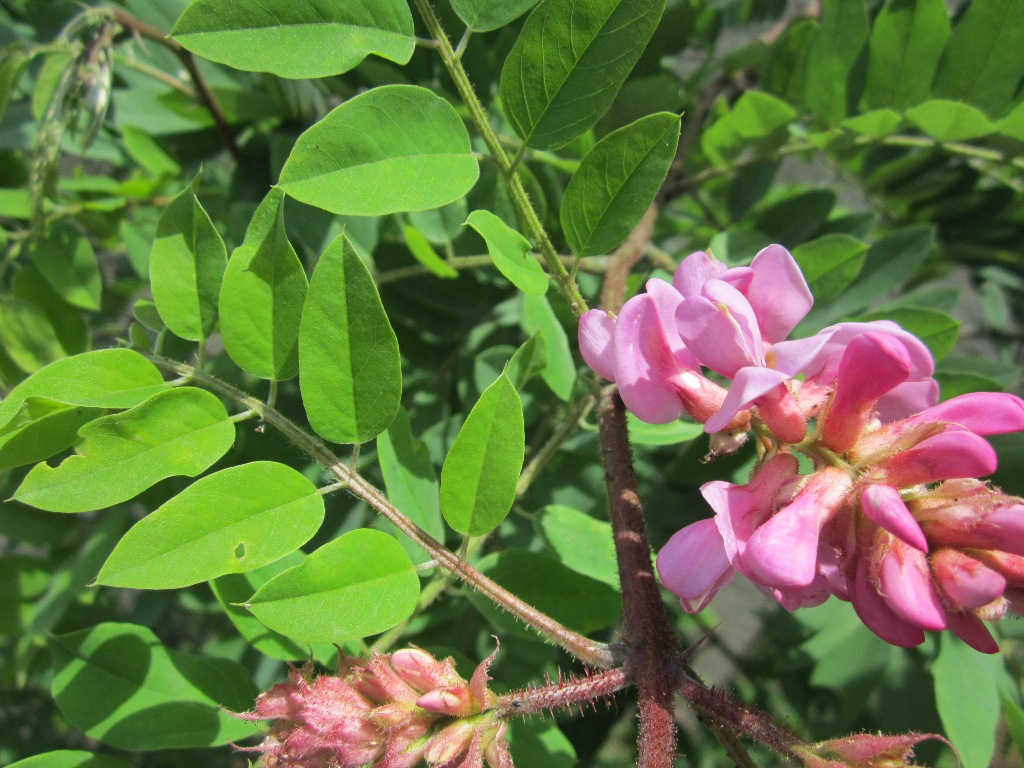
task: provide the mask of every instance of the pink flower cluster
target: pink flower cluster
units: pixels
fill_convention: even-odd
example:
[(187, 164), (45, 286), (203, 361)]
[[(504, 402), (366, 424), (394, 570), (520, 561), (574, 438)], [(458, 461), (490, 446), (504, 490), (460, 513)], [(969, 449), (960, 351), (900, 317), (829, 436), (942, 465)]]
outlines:
[[(659, 553), (658, 568), (663, 582), (690, 612), (700, 612), (737, 571), (790, 609), (819, 604), (832, 595), (851, 602), (865, 624), (886, 641), (904, 647), (922, 643), (924, 630), (949, 629), (978, 650), (993, 652), (999, 649), (982, 622), (1024, 607), (1024, 499), (1009, 497), (976, 479), (996, 470), (996, 453), (981, 436), (1024, 430), (1024, 400), (1008, 394), (978, 393), (959, 396), (939, 405), (932, 356), (921, 341), (892, 322), (839, 323), (805, 339), (786, 339), (813, 304), (811, 294), (794, 258), (777, 244), (760, 251), (748, 267), (728, 268), (705, 252), (687, 256), (670, 283), (652, 278), (646, 292), (629, 300), (617, 318), (595, 309), (581, 318), (579, 337), (583, 358), (598, 373), (616, 383), (626, 406), (643, 421), (664, 424), (687, 412), (711, 433), (713, 454), (736, 450), (753, 426), (761, 460), (746, 486), (716, 480), (700, 488), (716, 515), (681, 529)], [(708, 377), (705, 368), (732, 382), (728, 390)], [(797, 453), (809, 459), (814, 471), (801, 473)]]
[(344, 674), (311, 676), (311, 667), (291, 671), (289, 679), (258, 697), (254, 711), (237, 716), (249, 720), (276, 719), (264, 743), (251, 750), (261, 752), (261, 768), (354, 768), (373, 765), (379, 768), (410, 768), (422, 760), (434, 768), (482, 768), (485, 762), (491, 768), (514, 768), (505, 737), (506, 725), (492, 709), (497, 697), (487, 689), (488, 670), (494, 654), (479, 665), (469, 683), (457, 674), (451, 658), (440, 661), (418, 647), (387, 654), (376, 654), (368, 660), (340, 657), (339, 666)]

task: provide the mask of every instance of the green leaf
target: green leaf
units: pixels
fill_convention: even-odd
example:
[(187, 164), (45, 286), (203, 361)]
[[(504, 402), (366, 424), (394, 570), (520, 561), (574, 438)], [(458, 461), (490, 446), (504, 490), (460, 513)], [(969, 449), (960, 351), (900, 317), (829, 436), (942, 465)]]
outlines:
[(24, 44), (15, 43), (5, 47), (0, 53), (0, 118), (2, 118), (12, 93), (26, 65), (30, 62), (32, 57), (24, 52)]
[(247, 572), (277, 560), (300, 547), (316, 533), (324, 518), (324, 501), (314, 485), (297, 471), (280, 463), (260, 461), (231, 467), (202, 478), (134, 525), (115, 547), (96, 578), (97, 584), (140, 589), (173, 589), (187, 586), (228, 574)]
[(417, 261), (438, 277), (445, 279), (453, 279), (458, 277), (458, 272), (438, 255), (428, 240), (416, 227), (405, 225), (402, 230), (407, 247)]
[(122, 130), (122, 139), (125, 152), (142, 168), (154, 177), (176, 177), (182, 172), (181, 167), (148, 133), (132, 125), (123, 125)]
[(877, 109), (841, 121), (840, 126), (856, 133), (878, 139), (883, 138), (895, 132), (898, 127), (903, 123), (903, 116), (893, 110), (885, 109)]
[(94, 250), (87, 239), (75, 227), (65, 223), (57, 223), (52, 226), (45, 237), (33, 243), (30, 252), (33, 261), (45, 279), (64, 300), (78, 308), (94, 311), (100, 308), (102, 279)]
[(936, 705), (946, 734), (959, 752), (963, 768), (986, 768), (989, 764), (995, 748), (995, 733), (1000, 717), (1000, 700), (997, 686), (1003, 663), (1000, 656), (978, 653), (950, 633), (945, 633), (941, 638), (939, 652), (931, 667), (934, 680)]
[(468, 27), (478, 32), (492, 31), (504, 26), (517, 18), (537, 4), (538, 0), (452, 0), (451, 4), (454, 11)]
[(260, 726), (236, 718), (230, 713), (249, 710), (257, 692), (243, 667), (226, 659), (196, 656), (165, 648), (149, 628), (130, 624), (103, 623), (92, 628), (52, 637), (48, 642), (55, 663), (51, 692), (64, 717), (86, 735), (117, 748), (134, 751), (211, 746), (238, 741), (257, 732)]
[(81, 452), (66, 459), (56, 468), (41, 462), (31, 470), (15, 493), (15, 499), (37, 508), (57, 512), (82, 512), (105, 508), (132, 498), (161, 480), (176, 475), (196, 476), (208, 468), (231, 448), (235, 437), (235, 428), (219, 399), (204, 390), (184, 387), (159, 393), (130, 410), (97, 419), (82, 427), (79, 433), (85, 442)]
[(835, 124), (849, 115), (860, 94), (857, 81), (858, 69), (854, 66), (868, 39), (868, 19), (864, 2), (849, 2), (845, 0), (823, 0), (820, 26), (810, 46), (807, 65), (808, 72), (806, 102), (812, 113), (829, 124)]
[(407, 3), (402, 0), (375, 0), (369, 3), (338, 3), (331, 0), (309, 0), (299, 3), (289, 0), (234, 0), (226, 4), (217, 0), (195, 0), (182, 14), (170, 33), (183, 47), (205, 58), (245, 71), (267, 72), (292, 79), (321, 78), (353, 70), (367, 55), (375, 54), (398, 64), (408, 64), (415, 47), (413, 20)]
[(637, 445), (661, 446), (666, 445), (673, 445), (695, 439), (704, 434), (703, 424), (679, 420), (665, 424), (650, 424), (639, 420), (632, 413), (627, 413), (627, 422), (631, 441)]
[(364, 443), (388, 428), (400, 406), (402, 386), (401, 363), (397, 340), (370, 275), (349, 240), (342, 234), (325, 251), (315, 268), (303, 309), (299, 340), (300, 390), (311, 427), (325, 439), (340, 443)]
[(43, 558), (7, 553), (0, 561), (0, 636), (13, 636), (22, 634), (31, 625), (36, 603), (46, 591), (51, 578), (53, 565)]
[(11, 284), (13, 295), (40, 311), (64, 353), (62, 357), (82, 353), (89, 348), (91, 341), (82, 312), (68, 303), (51, 286), (36, 267), (24, 264), (14, 275)]
[(171, 201), (160, 217), (154, 242), (150, 254), (150, 275), (153, 297), (162, 318), (170, 330), (183, 339), (201, 341), (209, 336), (216, 323), (219, 290), (227, 264), (227, 253), (223, 241), (197, 197), (201, 173), (193, 179), (189, 186)]
[(940, 142), (961, 141), (986, 136), (996, 131), (996, 127), (980, 110), (967, 104), (955, 101), (943, 100), (929, 100), (906, 111), (906, 117), (928, 135)]
[(479, 233), (485, 240), (489, 254), (500, 272), (519, 289), (525, 293), (540, 295), (546, 293), (548, 286), (548, 278), (537, 259), (530, 254), (531, 247), (529, 241), (518, 232), (510, 227), (500, 218), (489, 211), (479, 210), (471, 213), (465, 223)]
[(537, 148), (556, 148), (566, 144), (592, 127), (609, 107), (655, 31), (665, 7), (665, 0), (546, 0), (530, 15), (506, 60), (501, 74), (500, 93), (507, 119), (526, 144)]
[(964, 101), (977, 107), (991, 118), (1001, 117), (1015, 102), (1016, 91), (1024, 72), (1024, 7), (1018, 0), (973, 0), (959, 20), (945, 49), (931, 92), (936, 97)]
[(902, 109), (915, 105), (927, 99), (942, 53), (950, 36), (950, 21), (946, 3), (942, 0), (893, 0), (881, 8), (873, 24), (869, 44), (869, 60), (864, 100), (869, 107), (890, 107)]
[(28, 397), (40, 397), (71, 405), (99, 408), (129, 408), (139, 404), (154, 394), (168, 388), (158, 369), (139, 353), (124, 348), (94, 351), (56, 361), (41, 369), (14, 388), (0, 404), (0, 428), (8, 424)]
[(737, 101), (730, 113), (737, 134), (742, 140), (751, 141), (769, 137), (787, 126), (798, 117), (796, 110), (786, 102), (765, 92), (752, 90), (744, 93)]
[(476, 536), (488, 533), (498, 526), (507, 515), (515, 499), (517, 484), (525, 453), (524, 417), (520, 397), (509, 378), (503, 374), (483, 393), (470, 412), (446, 456), (442, 470), (440, 491), (441, 507), (445, 519), (454, 530), (465, 535)]
[(335, 642), (377, 634), (397, 625), (414, 613), (419, 595), (419, 581), (408, 556), (398, 541), (385, 533), (368, 529), (358, 529), (330, 542), (305, 558), (302, 563), (272, 579), (255, 593), (246, 606), (266, 626), (298, 642)]
[(0, 470), (31, 464), (44, 460), (70, 447), (77, 439), (78, 429), (96, 417), (102, 415), (102, 410), (70, 406), (44, 398), (28, 397), (21, 402), (19, 409), (0, 430)]
[(619, 576), (612, 528), (610, 524), (567, 506), (550, 505), (544, 508), (539, 519), (540, 530), (548, 544), (558, 555), (562, 563), (575, 571), (619, 589)]
[(280, 185), (293, 198), (337, 214), (370, 216), (437, 208), (464, 196), (475, 185), (480, 168), (473, 154), (466, 129), (456, 110), (446, 101), (425, 88), (408, 85), (391, 85), (374, 88), (341, 104), (298, 138), (281, 172)]
[(555, 315), (546, 296), (524, 295), (521, 326), (528, 336), (538, 332), (544, 341), (547, 363), (541, 374), (547, 385), (561, 400), (568, 402), (576, 379), (576, 368), (565, 331)]
[(565, 191), (560, 216), (562, 227), (569, 245), (579, 257), (609, 253), (622, 243), (641, 219), (655, 197), (675, 156), (680, 130), (680, 119), (677, 115), (661, 112), (642, 118), (607, 135), (586, 154)]
[(544, 370), (547, 364), (547, 357), (544, 340), (539, 332), (534, 334), (516, 350), (508, 361), (504, 372), (513, 383), (517, 390), (521, 391), (528, 381)]
[(951, 351), (959, 334), (960, 322), (944, 312), (922, 307), (899, 307), (892, 309), (870, 313), (857, 318), (860, 321), (883, 319), (892, 320), (919, 338), (929, 347), (935, 360), (939, 361)]
[(57, 750), (33, 756), (10, 764), (8, 768), (131, 768), (131, 764), (117, 758), (107, 755), (99, 755), (84, 751), (72, 750)]
[(997, 122), (997, 127), (1000, 134), (1007, 136), (1021, 142), (1024, 142), (1024, 101), (1022, 101), (1003, 118)]
[[(211, 589), (229, 619), (242, 636), (259, 652), (272, 658), (288, 661), (304, 661), (310, 658), (311, 648), (307, 645), (296, 643), (282, 635), (267, 628), (254, 617), (244, 606), (258, 590), (272, 578), (302, 562), (306, 556), (300, 551), (296, 551), (275, 562), (246, 574), (232, 574), (220, 577), (210, 582)], [(312, 647), (312, 656), (326, 666), (334, 650), (329, 644)]]
[(816, 301), (827, 302), (837, 297), (857, 278), (864, 264), (868, 245), (848, 235), (830, 234), (796, 247), (792, 252), (807, 282)]
[(544, 768), (573, 768), (577, 763), (577, 754), (572, 743), (562, 732), (556, 723), (526, 719), (508, 720), (508, 739), (512, 751), (521, 765), (532, 766), (544, 766)]
[[(606, 584), (576, 572), (554, 558), (529, 551), (510, 549), (489, 555), (478, 563), (479, 570), (516, 595), (558, 621), (574, 630), (585, 634), (611, 626), (619, 619), (622, 605), (619, 591)], [(532, 630), (526, 630), (510, 615), (493, 606), (489, 601), (474, 594), (470, 599), (499, 628), (521, 636), (536, 637)]]
[[(378, 458), (389, 500), (411, 520), (437, 540), (444, 541), (445, 530), (440, 509), (439, 486), (435, 470), (425, 443), (413, 436), (409, 419), (405, 410), (400, 408), (390, 426), (377, 437)], [(413, 546), (422, 553), (417, 544)]]
[(233, 252), (220, 287), (219, 310), (222, 336), (227, 352), (240, 367), (258, 377), (282, 381), (298, 374), (298, 340), (303, 303), (307, 290), (307, 282), (303, 266), (287, 237), (283, 215), (284, 193), (274, 187), (255, 211), (242, 245)]
[(16, 366), (26, 373), (31, 373), (65, 356), (65, 351), (54, 328), (41, 308), (28, 300), (8, 295), (0, 295), (0, 345)]

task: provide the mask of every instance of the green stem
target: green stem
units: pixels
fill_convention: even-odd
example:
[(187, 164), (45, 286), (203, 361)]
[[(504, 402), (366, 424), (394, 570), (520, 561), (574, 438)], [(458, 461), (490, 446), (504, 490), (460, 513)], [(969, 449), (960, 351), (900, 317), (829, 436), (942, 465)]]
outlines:
[(543, 468), (566, 440), (576, 432), (581, 422), (589, 415), (596, 403), (596, 396), (590, 395), (575, 405), (572, 411), (554, 434), (545, 443), (522, 471), (517, 484), (516, 493), (517, 499), (523, 495)]
[(428, 0), (413, 0), (429, 32), (438, 44), (438, 52), (472, 118), (473, 122), (496, 162), (509, 187), (511, 197), (529, 234), (534, 240), (549, 270), (555, 279), (560, 291), (576, 315), (580, 316), (589, 309), (575, 282), (562, 263), (533, 206), (519, 176), (491, 125), (487, 112), (475, 93), (464, 68), (441, 25)]
[(193, 382), (218, 393), (259, 414), (264, 422), (275, 428), (294, 444), (333, 474), (339, 481), (348, 483), (348, 490), (383, 516), (437, 561), (438, 565), (461, 579), (518, 619), (589, 666), (604, 669), (612, 667), (616, 661), (607, 645), (590, 639), (566, 627), (511, 593), (461, 559), (413, 522), (390, 502), (382, 492), (332, 452), (323, 441), (307, 432), (274, 408), (214, 376), (187, 364), (151, 354), (149, 359), (160, 368), (189, 376)]

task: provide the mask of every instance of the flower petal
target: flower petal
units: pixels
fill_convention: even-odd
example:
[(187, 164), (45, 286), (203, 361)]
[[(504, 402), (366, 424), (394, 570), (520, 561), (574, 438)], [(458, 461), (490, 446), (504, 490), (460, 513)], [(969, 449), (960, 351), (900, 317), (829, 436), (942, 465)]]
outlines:
[(982, 438), (971, 432), (954, 428), (927, 438), (912, 448), (901, 452), (879, 464), (879, 468), (884, 470), (887, 483), (899, 488), (905, 488), (923, 483), (929, 483), (949, 479), (982, 477), (994, 472), (997, 466), (997, 456), (993, 448)]
[(616, 323), (615, 318), (602, 310), (594, 309), (585, 313), (580, 318), (578, 330), (578, 338), (581, 355), (588, 366), (599, 375), (610, 381), (615, 381), (615, 359), (612, 341)]
[(683, 413), (683, 405), (669, 377), (679, 374), (679, 366), (666, 337), (666, 333), (660, 321), (654, 300), (647, 293), (631, 298), (624, 306), (617, 320), (613, 340), (616, 381), (624, 403), (639, 419), (651, 423), (668, 423), (678, 418)]
[(864, 557), (860, 557), (857, 563), (855, 577), (849, 581), (850, 599), (857, 614), (868, 628), (880, 638), (893, 645), (900, 647), (913, 647), (921, 644), (924, 640), (924, 634), (920, 628), (905, 621), (895, 613), (874, 587), (868, 575), (868, 567)]
[(754, 275), (746, 294), (758, 320), (759, 327), (765, 339), (773, 343), (783, 341), (810, 310), (813, 304), (813, 297), (798, 265), (790, 253), (780, 245), (771, 245), (758, 252), (751, 264)]
[(705, 432), (712, 433), (724, 429), (739, 411), (750, 406), (755, 400), (791, 378), (783, 372), (761, 367), (747, 367), (738, 371), (718, 413), (709, 419), (705, 425)]
[(859, 497), (861, 509), (865, 516), (887, 531), (913, 547), (923, 552), (928, 552), (928, 541), (919, 524), (902, 499), (898, 490), (888, 485), (872, 484), (862, 490)]
[(893, 537), (882, 556), (878, 569), (879, 591), (894, 613), (907, 622), (922, 629), (937, 630), (945, 629), (948, 625), (947, 615), (934, 586), (925, 554)]
[(743, 563), (757, 581), (769, 587), (782, 589), (806, 587), (815, 579), (816, 571), (821, 512), (821, 508), (813, 496), (807, 494), (801, 496), (758, 528), (750, 538), (742, 556)]
[(932, 570), (939, 588), (949, 601), (959, 610), (966, 611), (978, 609), (1001, 597), (1007, 585), (1006, 578), (975, 559), (957, 550), (947, 548), (935, 552), (930, 559)]
[(915, 423), (936, 422), (946, 422), (956, 424), (978, 435), (1002, 434), (1020, 431), (1024, 431), (1024, 400), (1014, 395), (1004, 393), (976, 392), (955, 397), (907, 419)]
[(704, 609), (718, 591), (731, 581), (734, 570), (726, 553), (722, 537), (713, 519), (708, 518), (692, 524), (675, 533), (661, 550), (657, 558), (657, 568), (664, 586), (680, 598), (681, 605), (688, 613), (697, 613)]
[(740, 292), (723, 281), (712, 280), (705, 285), (702, 295), (687, 298), (680, 304), (676, 314), (677, 326), (681, 339), (702, 364), (731, 379), (738, 370), (746, 366), (763, 364), (763, 345), (752, 308)]

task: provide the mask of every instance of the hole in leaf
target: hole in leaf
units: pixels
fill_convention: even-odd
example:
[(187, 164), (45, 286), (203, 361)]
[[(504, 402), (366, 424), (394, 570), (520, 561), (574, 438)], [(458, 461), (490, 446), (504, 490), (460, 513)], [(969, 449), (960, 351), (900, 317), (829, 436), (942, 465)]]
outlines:
[(235, 549), (234, 552), (235, 557), (240, 560), (244, 558), (246, 553), (246, 548), (244, 542), (240, 542)]

